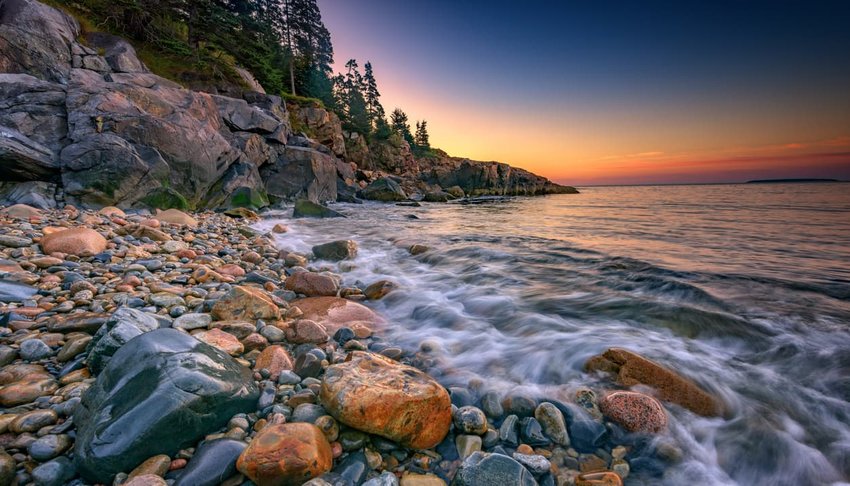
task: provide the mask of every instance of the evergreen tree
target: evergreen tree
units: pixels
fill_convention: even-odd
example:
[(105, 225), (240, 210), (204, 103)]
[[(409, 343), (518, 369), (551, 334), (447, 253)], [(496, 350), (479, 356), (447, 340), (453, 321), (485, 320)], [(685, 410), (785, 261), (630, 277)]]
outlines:
[(402, 136), (408, 143), (411, 147), (414, 146), (414, 138), (411, 133), (410, 126), (408, 122), (408, 116), (400, 108), (395, 108), (391, 114), (390, 121), (392, 130), (402, 135)]
[(379, 100), (380, 96), (374, 76), (371, 63), (366, 61), (365, 67), (365, 73), (363, 79), (363, 92), (367, 108), (369, 118), (372, 128), (377, 129), (382, 122), (385, 124), (385, 112)]
[(367, 104), (363, 94), (362, 88), (364, 84), (362, 76), (358, 69), (358, 65), (356, 59), (350, 59), (345, 66), (347, 70), (345, 76), (340, 80), (343, 86), (339, 90), (342, 103), (343, 122), (348, 129), (355, 131), (361, 134), (368, 135), (371, 130), (371, 122), (367, 108)]
[(423, 150), (430, 150), (429, 137), (427, 130), (427, 120), (422, 120), (421, 122), (417, 122), (416, 126), (415, 143), (416, 147)]

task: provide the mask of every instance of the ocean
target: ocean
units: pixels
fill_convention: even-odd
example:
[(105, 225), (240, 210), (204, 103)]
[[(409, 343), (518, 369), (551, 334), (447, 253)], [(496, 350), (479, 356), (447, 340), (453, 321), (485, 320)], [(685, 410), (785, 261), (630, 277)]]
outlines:
[[(629, 349), (674, 369), (722, 399), (731, 412), (724, 418), (703, 418), (669, 403), (670, 429), (661, 439), (681, 450), (682, 458), (659, 468), (634, 466), (626, 484), (679, 484), (802, 485), (840, 484), (850, 477), (850, 183), (580, 187), (581, 194), (514, 199), (473, 205), (424, 203), (420, 208), (371, 203), (333, 205), (350, 217), (343, 219), (290, 219), (287, 212), (259, 224), (264, 230), (283, 220), (290, 232), (275, 236), (280, 248), (307, 253), (314, 244), (353, 238), (361, 248), (355, 261), (326, 265), (344, 276), (345, 285), (367, 285), (382, 278), (396, 282), (400, 289), (369, 305), (389, 319), (385, 338), (414, 352), (424, 344), (435, 349), (435, 374), (445, 386), (468, 386), (472, 380), (494, 390), (527, 389), (541, 395), (568, 400), (579, 386), (607, 389), (613, 384), (583, 371), (585, 360), (613, 346)], [(413, 243), (429, 246), (428, 252), (412, 257), (406, 248)]]

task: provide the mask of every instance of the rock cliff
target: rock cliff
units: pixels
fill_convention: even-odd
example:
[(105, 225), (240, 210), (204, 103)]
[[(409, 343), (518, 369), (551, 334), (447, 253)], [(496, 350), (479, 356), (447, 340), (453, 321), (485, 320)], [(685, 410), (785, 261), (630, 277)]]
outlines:
[[(304, 197), (314, 201), (354, 200), (369, 183), (388, 175), (396, 177), (408, 194), (434, 192), (457, 185), (467, 194), (532, 195), (570, 191), (526, 171), (495, 162), (480, 163), (443, 156), (416, 159), (406, 141), (394, 134), (385, 140), (369, 141), (359, 133), (344, 132), (337, 116), (319, 106), (293, 104), (288, 107), (279, 97), (252, 90), (236, 98), (190, 90), (150, 72), (126, 40), (103, 33), (82, 33), (76, 20), (63, 12), (33, 0), (0, 0), (0, 199), (8, 203), (27, 201), (44, 207), (63, 202), (94, 206), (208, 207), (257, 206)], [(293, 134), (292, 123), (301, 131)]]

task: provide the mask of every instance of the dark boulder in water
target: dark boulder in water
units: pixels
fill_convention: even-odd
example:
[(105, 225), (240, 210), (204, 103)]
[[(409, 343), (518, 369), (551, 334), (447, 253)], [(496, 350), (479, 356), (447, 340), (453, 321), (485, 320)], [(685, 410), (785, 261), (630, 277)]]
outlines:
[(176, 330), (160, 329), (140, 335), (128, 342), (117, 351), (93, 385), (84, 395), (74, 415), (77, 431), (75, 459), (79, 473), (89, 481), (109, 483), (118, 472), (131, 470), (146, 459), (157, 454), (172, 455), (226, 424), (234, 414), (254, 411), (259, 394), (250, 371), (239, 365), (225, 353)]

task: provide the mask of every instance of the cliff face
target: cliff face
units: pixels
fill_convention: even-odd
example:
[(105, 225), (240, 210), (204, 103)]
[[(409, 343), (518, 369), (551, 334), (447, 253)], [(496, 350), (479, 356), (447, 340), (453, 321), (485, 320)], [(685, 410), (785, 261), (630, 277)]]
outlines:
[[(459, 186), (468, 194), (532, 195), (566, 191), (531, 173), (494, 162), (478, 163), (444, 156), (415, 159), (407, 143), (395, 134), (386, 140), (368, 142), (360, 134), (343, 132), (338, 116), (320, 107), (292, 105), (288, 108), (279, 97), (251, 91), (234, 98), (190, 90), (149, 72), (129, 43), (118, 37), (94, 32), (81, 39), (79, 24), (67, 14), (33, 0), (0, 0), (0, 200), (19, 202), (23, 196), (44, 206), (64, 202), (88, 205), (206, 207), (223, 207), (248, 204), (258, 207), (277, 200), (305, 197), (316, 201), (353, 200), (358, 191), (387, 174), (398, 178), (408, 194)], [(306, 133), (292, 133), (291, 120)]]

